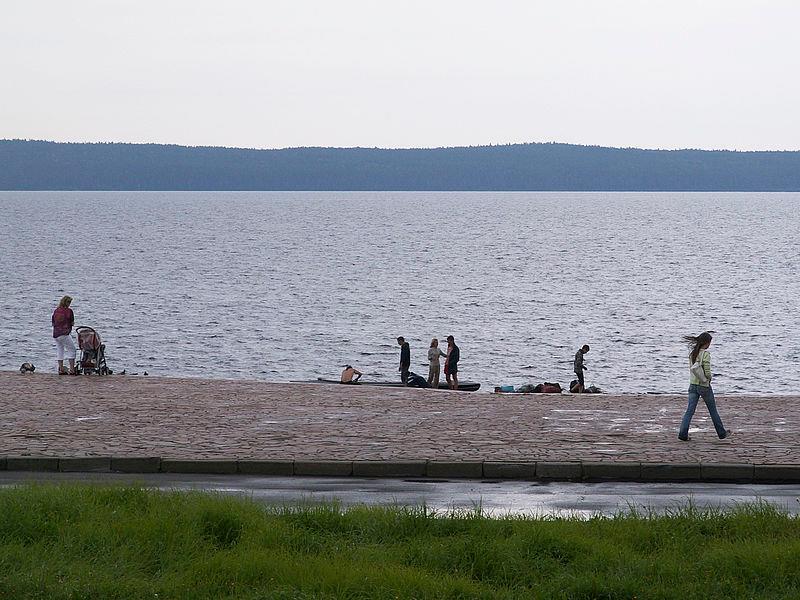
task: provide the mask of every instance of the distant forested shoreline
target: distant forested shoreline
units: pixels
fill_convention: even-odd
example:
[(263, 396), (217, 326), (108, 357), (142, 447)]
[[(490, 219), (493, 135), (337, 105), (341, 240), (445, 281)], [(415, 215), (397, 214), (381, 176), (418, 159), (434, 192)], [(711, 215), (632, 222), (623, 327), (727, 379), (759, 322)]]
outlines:
[(800, 191), (800, 151), (758, 151), (652, 150), (546, 143), (424, 149), (334, 148), (309, 147), (269, 150), (128, 143), (63, 143), (21, 140), (0, 140), (0, 190), (133, 190), (420, 191)]

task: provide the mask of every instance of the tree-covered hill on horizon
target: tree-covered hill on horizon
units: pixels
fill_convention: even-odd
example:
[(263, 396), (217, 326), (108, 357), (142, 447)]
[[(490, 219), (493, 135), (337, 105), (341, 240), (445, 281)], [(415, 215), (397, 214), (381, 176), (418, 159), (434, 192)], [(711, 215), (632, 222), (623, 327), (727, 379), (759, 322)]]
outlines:
[(125, 143), (62, 143), (20, 140), (0, 140), (0, 190), (202, 190), (489, 191), (800, 191), (800, 151), (760, 151), (650, 150), (544, 143), (426, 149), (326, 148), (311, 147), (270, 150)]

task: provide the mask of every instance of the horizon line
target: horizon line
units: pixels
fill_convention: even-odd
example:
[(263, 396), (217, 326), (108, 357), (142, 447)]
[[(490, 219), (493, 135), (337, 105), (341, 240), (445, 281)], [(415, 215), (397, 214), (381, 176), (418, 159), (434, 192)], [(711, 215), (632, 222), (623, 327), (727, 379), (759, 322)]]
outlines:
[(163, 189), (54, 189), (50, 188), (38, 189), (14, 189), (0, 188), (0, 194), (9, 193), (78, 193), (82, 194), (101, 193), (185, 193), (189, 194), (206, 193), (257, 194), (269, 193), (292, 194), (370, 194), (379, 193), (402, 194), (513, 194), (799, 194), (800, 190), (698, 190), (694, 189), (678, 190), (637, 190), (633, 189), (621, 190), (565, 190), (517, 190), (499, 189), (493, 190), (463, 189), (443, 189), (439, 190), (427, 189), (414, 190), (406, 189), (390, 189), (370, 190), (364, 189), (346, 190), (338, 189), (324, 190), (314, 189), (306, 190), (284, 189)]
[(280, 151), (309, 149), (326, 150), (358, 150), (403, 151), (424, 150), (435, 151), (440, 150), (471, 149), (539, 145), (567, 146), (579, 148), (586, 148), (616, 150), (636, 150), (648, 152), (712, 152), (745, 153), (795, 153), (800, 152), (800, 148), (793, 150), (786, 149), (776, 150), (742, 150), (723, 148), (657, 148), (630, 146), (615, 146), (596, 144), (584, 144), (568, 142), (548, 141), (511, 142), (503, 143), (490, 143), (471, 145), (435, 146), (384, 147), (378, 146), (322, 146), (314, 145), (302, 146), (268, 147), (232, 146), (220, 145), (195, 145), (175, 143), (155, 142), (101, 141), (66, 141), (25, 138), (0, 138), (0, 143), (7, 142), (21, 142), (44, 143), (60, 145), (111, 145), (156, 146), (198, 149), (212, 149), (262, 151)]

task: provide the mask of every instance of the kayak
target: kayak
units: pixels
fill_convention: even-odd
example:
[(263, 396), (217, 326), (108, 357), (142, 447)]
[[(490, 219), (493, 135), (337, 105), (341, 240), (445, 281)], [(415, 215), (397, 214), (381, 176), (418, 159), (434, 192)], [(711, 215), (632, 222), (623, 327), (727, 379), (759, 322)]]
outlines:
[[(300, 383), (319, 383), (345, 385), (381, 387), (398, 388), (406, 387), (400, 382), (385, 382), (361, 381), (353, 383), (343, 384), (338, 380), (327, 379), (323, 378), (317, 378), (316, 380), (310, 381), (305, 381)], [(466, 381), (464, 382), (459, 382), (458, 391), (465, 391), (470, 392), (477, 391), (480, 387), (480, 383)], [(438, 390), (449, 390), (446, 382), (440, 382)]]

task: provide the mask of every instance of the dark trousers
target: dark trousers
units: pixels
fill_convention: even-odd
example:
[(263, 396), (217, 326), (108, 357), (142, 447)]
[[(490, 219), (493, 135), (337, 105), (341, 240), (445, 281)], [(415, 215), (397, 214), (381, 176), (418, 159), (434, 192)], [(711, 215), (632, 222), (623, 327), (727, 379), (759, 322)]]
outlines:
[(407, 368), (401, 368), (400, 375), (401, 373), (401, 381), (404, 385), (407, 384), (408, 379), (409, 375), (409, 369)]
[(581, 372), (576, 372), (576, 375), (578, 379), (579, 384), (583, 389), (584, 385), (584, 374), (581, 370)]

